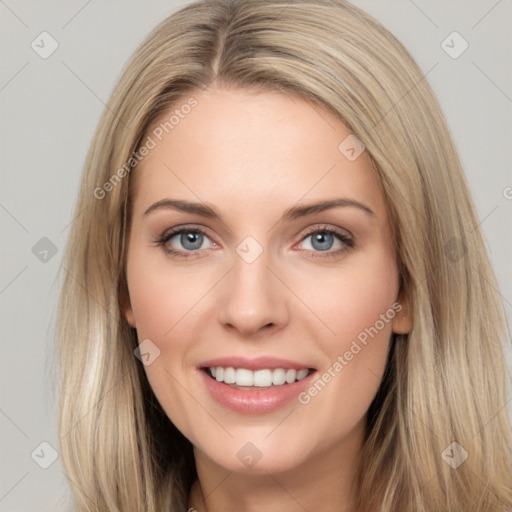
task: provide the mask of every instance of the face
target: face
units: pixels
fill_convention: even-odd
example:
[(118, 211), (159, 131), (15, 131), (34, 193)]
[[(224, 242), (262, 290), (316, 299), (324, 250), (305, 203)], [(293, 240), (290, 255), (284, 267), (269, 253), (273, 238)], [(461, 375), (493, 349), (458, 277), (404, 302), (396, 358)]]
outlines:
[(364, 431), (365, 415), (382, 379), (391, 332), (406, 332), (410, 327), (404, 317), (405, 303), (397, 304), (399, 278), (384, 197), (366, 151), (354, 160), (359, 148), (353, 144), (349, 131), (329, 113), (302, 100), (275, 92), (217, 89), (193, 93), (197, 103), (161, 141), (152, 135), (156, 144), (135, 171), (133, 214), (128, 248), (127, 275), (130, 302), (124, 314), (150, 354), (145, 370), (154, 393), (172, 422), (194, 444), (196, 457), (213, 466), (241, 472), (285, 471), (319, 459), (324, 453), (347, 453), (348, 447), (358, 447)]

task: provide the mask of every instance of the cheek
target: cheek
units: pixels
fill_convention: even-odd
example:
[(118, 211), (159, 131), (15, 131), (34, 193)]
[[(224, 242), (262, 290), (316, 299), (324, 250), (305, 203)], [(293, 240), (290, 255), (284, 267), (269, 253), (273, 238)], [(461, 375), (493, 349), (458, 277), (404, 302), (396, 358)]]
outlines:
[(183, 380), (181, 371), (186, 364), (187, 350), (192, 334), (185, 330), (192, 325), (186, 322), (201, 308), (198, 303), (209, 287), (185, 269), (181, 272), (171, 268), (162, 257), (135, 248), (128, 259), (127, 276), (131, 304), (136, 322), (136, 327), (139, 344), (148, 338), (159, 350), (158, 356), (149, 365), (143, 366), (152, 390), (169, 417), (180, 430), (187, 432), (189, 423), (193, 421), (190, 404), (190, 396), (183, 392), (183, 387), (190, 388)]
[[(400, 308), (395, 301), (398, 293), (398, 272), (394, 259), (382, 254), (362, 259), (355, 264), (342, 265), (327, 278), (324, 272), (321, 287), (316, 287), (314, 293), (307, 284), (303, 284), (302, 293), (306, 294), (309, 288), (308, 303), (329, 329), (321, 329), (322, 335), (317, 337), (319, 347), (326, 356), (326, 362), (315, 386), (306, 391), (302, 402), (316, 401), (317, 413), (329, 416), (334, 423), (351, 424), (365, 414), (380, 384), (384, 372), (392, 329), (392, 322)], [(310, 275), (307, 280), (313, 283), (316, 276), (320, 280), (320, 275)], [(310, 332), (314, 333), (313, 322), (318, 327), (318, 321), (311, 320)], [(335, 410), (331, 408), (333, 403), (337, 404)]]
[(189, 270), (184, 267), (178, 270), (165, 262), (165, 256), (147, 257), (134, 251), (131, 259), (128, 263), (127, 270), (131, 306), (136, 320), (136, 326), (139, 339), (150, 338), (162, 340), (172, 335), (173, 330), (192, 308), (196, 309), (200, 306), (199, 302), (209, 288), (208, 283), (203, 279), (199, 279)]
[[(382, 251), (376, 251), (360, 258), (348, 259), (337, 267), (328, 271), (324, 269), (310, 269), (307, 278), (296, 276), (297, 294), (305, 298), (309, 307), (328, 329), (322, 329), (324, 339), (327, 346), (339, 350), (345, 345), (362, 333), (361, 338), (364, 338), (365, 329), (371, 329), (376, 323), (379, 331), (391, 332), (391, 321), (395, 313), (393, 308), (398, 294), (398, 272), (394, 258)], [(380, 320), (382, 315), (387, 316), (383, 325)]]

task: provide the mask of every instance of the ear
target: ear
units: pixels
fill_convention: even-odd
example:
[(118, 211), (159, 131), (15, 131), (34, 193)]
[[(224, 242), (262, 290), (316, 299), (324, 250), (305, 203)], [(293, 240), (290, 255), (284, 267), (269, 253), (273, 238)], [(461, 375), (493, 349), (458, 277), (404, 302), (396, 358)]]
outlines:
[(130, 299), (125, 280), (120, 284), (119, 293), (119, 302), (120, 312), (125, 318), (130, 327), (135, 328), (136, 324), (134, 314), (132, 309)]
[(400, 293), (397, 299), (397, 303), (403, 307), (397, 313), (392, 322), (392, 331), (396, 334), (408, 334), (412, 330), (413, 324), (413, 318), (412, 305), (409, 297), (402, 293)]
[(129, 327), (135, 328), (136, 326), (135, 319), (131, 305), (129, 305), (124, 309), (124, 314), (128, 324), (131, 326)]

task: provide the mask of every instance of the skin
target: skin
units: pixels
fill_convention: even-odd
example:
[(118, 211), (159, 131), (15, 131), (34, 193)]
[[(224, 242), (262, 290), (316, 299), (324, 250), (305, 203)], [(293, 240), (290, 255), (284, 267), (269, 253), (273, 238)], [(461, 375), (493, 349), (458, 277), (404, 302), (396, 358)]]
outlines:
[[(276, 92), (257, 92), (239, 89), (214, 88), (192, 94), (199, 104), (147, 155), (134, 172), (134, 202), (128, 248), (127, 277), (130, 301), (124, 313), (129, 324), (137, 329), (139, 341), (149, 338), (161, 353), (145, 370), (153, 391), (170, 419), (193, 444), (199, 479), (192, 488), (189, 505), (199, 511), (323, 510), (353, 511), (353, 480), (363, 438), (366, 413), (383, 376), (391, 332), (406, 333), (412, 326), (406, 302), (399, 295), (399, 278), (384, 195), (366, 152), (351, 162), (337, 148), (351, 132), (328, 112), (301, 99)], [(404, 307), (306, 406), (295, 400), (276, 411), (263, 414), (243, 414), (226, 409), (211, 398), (196, 368), (201, 362), (216, 357), (239, 355), (253, 357), (268, 355), (308, 363), (322, 375), (366, 328), (371, 326), (398, 300)], [(175, 258), (155, 242), (170, 228), (187, 224), (206, 232), (201, 249), (189, 250), (190, 258)], [(354, 206), (334, 208), (292, 220), (279, 221), (287, 208), (342, 197), (360, 201), (374, 212), (373, 216)], [(152, 204), (167, 198), (209, 203), (221, 213), (223, 221), (162, 207), (144, 215)], [(355, 245), (349, 249), (334, 236), (323, 243), (331, 248), (321, 251), (307, 231), (328, 226), (350, 236)], [(264, 250), (250, 265), (235, 252), (238, 245), (251, 235)], [(236, 454), (250, 440), (262, 455), (256, 464), (247, 468)], [(167, 242), (167, 246), (186, 253), (179, 234)]]

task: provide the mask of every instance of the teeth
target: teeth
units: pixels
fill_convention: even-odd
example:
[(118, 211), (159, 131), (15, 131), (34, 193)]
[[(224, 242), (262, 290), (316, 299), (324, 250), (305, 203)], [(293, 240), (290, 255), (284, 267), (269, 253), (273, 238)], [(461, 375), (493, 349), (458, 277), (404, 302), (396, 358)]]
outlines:
[(303, 379), (308, 375), (309, 371), (308, 369), (302, 369), (298, 371), (296, 377), (298, 381), (302, 380)]
[(224, 369), (224, 382), (228, 384), (234, 384), (236, 381), (236, 373), (234, 368), (230, 367)]
[(288, 369), (286, 373), (286, 382), (290, 384), (291, 383), (295, 382), (296, 378), (296, 370), (292, 369)]
[(253, 373), (253, 385), (259, 387), (267, 387), (272, 385), (273, 379), (272, 371), (264, 369), (265, 370), (258, 370)]
[(245, 369), (236, 369), (235, 380), (236, 378), (235, 383), (240, 386), (253, 386), (253, 372), (249, 370)]
[(241, 368), (236, 369), (232, 367), (210, 367), (209, 370), (212, 377), (219, 382), (223, 382), (227, 384), (235, 384), (239, 386), (258, 387), (268, 387), (272, 385), (278, 386), (286, 383), (290, 384), (303, 379), (309, 374), (309, 370), (305, 368), (297, 370), (293, 369), (265, 369), (253, 371), (247, 369)]
[(275, 369), (273, 372), (272, 380), (272, 384), (275, 385), (281, 385), (285, 383), (286, 381), (286, 371), (283, 369)]

